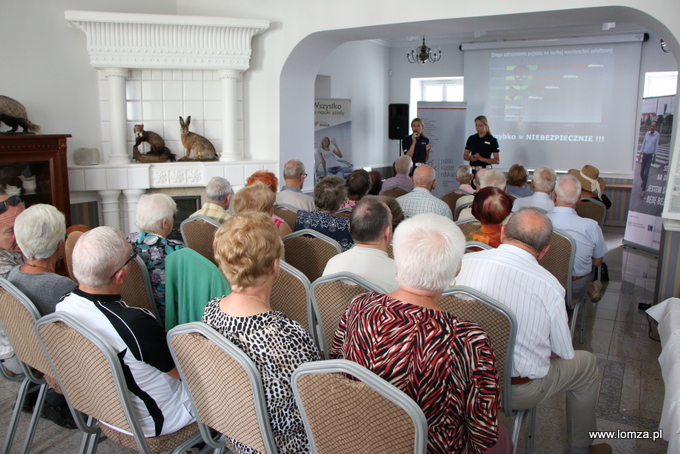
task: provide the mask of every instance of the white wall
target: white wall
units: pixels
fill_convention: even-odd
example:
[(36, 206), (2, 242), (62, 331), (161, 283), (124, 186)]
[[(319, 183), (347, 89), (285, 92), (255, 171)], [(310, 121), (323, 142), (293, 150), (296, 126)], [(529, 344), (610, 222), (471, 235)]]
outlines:
[(0, 40), (2, 44), (0, 78), (0, 94), (12, 97), (25, 105), (30, 121), (40, 125), (44, 134), (72, 134), (72, 138), (68, 140), (69, 157), (78, 147), (102, 148), (98, 78), (97, 71), (89, 65), (89, 59), (85, 47), (85, 34), (72, 26), (64, 18), (64, 10), (86, 10), (174, 14), (176, 10), (175, 1), (159, 0), (96, 0), (22, 0), (22, 1), (0, 1)]
[(352, 160), (355, 168), (373, 166), (391, 165), (387, 147), (388, 123), (387, 115), (388, 95), (388, 74), (389, 50), (385, 45), (372, 41), (356, 41), (343, 44), (328, 55), (319, 70), (320, 75), (331, 76), (331, 98), (351, 99), (352, 119)]

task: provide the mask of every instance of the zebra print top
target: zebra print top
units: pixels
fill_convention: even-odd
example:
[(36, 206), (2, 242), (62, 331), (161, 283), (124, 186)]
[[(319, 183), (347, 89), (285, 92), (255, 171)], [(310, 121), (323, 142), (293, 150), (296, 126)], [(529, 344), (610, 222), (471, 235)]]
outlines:
[(428, 453), (476, 453), (484, 451), (496, 443), (498, 434), (499, 387), (495, 359), (485, 332), (475, 323), (459, 319), (446, 312), (424, 308), (377, 293), (367, 293), (357, 297), (350, 303), (339, 324), (330, 353), (331, 358), (343, 358), (359, 363), (404, 391), (423, 409), (429, 425)]

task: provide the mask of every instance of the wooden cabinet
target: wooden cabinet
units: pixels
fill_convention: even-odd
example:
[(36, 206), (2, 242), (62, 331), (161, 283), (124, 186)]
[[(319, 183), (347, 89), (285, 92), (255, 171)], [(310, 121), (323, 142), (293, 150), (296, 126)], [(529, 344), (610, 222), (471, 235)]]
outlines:
[(0, 187), (6, 194), (19, 191), (23, 201), (27, 207), (34, 204), (41, 203), (53, 204), (66, 216), (67, 227), (71, 225), (71, 218), (67, 163), (67, 139), (72, 135), (52, 135), (12, 134), (10, 135), (0, 135)]

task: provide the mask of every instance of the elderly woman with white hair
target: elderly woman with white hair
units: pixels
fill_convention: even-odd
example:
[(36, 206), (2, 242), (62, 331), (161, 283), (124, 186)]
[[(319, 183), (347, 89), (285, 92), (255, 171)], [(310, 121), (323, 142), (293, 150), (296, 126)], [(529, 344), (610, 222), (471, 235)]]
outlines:
[[(14, 232), (17, 243), (25, 259), (24, 264), (12, 268), (6, 278), (28, 297), (42, 316), (53, 313), (56, 305), (64, 295), (71, 293), (76, 287), (76, 283), (70, 279), (55, 273), (57, 262), (63, 257), (66, 231), (65, 217), (54, 205), (38, 204), (30, 207), (17, 216), (14, 225)], [(51, 390), (47, 393), (41, 416), (48, 419), (65, 428), (76, 429), (75, 423), (63, 395)], [(29, 411), (37, 399), (37, 392), (27, 394), (24, 408)], [(12, 367), (12, 361), (2, 362), (10, 371), (19, 372)]]
[(136, 214), (136, 224), (140, 231), (128, 235), (127, 240), (133, 248), (134, 252), (140, 256), (146, 264), (149, 273), (156, 305), (160, 316), (163, 322), (165, 315), (165, 258), (171, 253), (185, 247), (181, 241), (167, 239), (173, 228), (176, 205), (175, 201), (167, 195), (159, 193), (143, 195), (138, 202)]
[(372, 292), (360, 295), (351, 302), (343, 315), (330, 352), (331, 358), (344, 358), (362, 365), (401, 389), (420, 405), (428, 421), (428, 453), (477, 453), (492, 449), (496, 452), (507, 452), (509, 435), (505, 430), (500, 444), (498, 419), (499, 389), (495, 359), (486, 333), (475, 323), (459, 319), (439, 307), (438, 302), (444, 290), (455, 281), (465, 249), (465, 236), (449, 218), (434, 214), (420, 214), (402, 222), (395, 232), (393, 242), (399, 288), (388, 295)]

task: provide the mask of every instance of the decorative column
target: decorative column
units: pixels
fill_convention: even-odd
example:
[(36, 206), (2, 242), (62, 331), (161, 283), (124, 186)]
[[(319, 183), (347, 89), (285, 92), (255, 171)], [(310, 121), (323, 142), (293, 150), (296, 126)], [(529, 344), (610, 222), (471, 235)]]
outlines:
[(108, 164), (127, 164), (131, 162), (129, 153), (127, 149), (126, 133), (127, 123), (126, 100), (126, 89), (125, 82), (129, 75), (129, 70), (120, 68), (108, 68), (104, 70), (104, 74), (107, 79), (109, 94), (109, 108), (111, 140), (111, 153)]
[(98, 191), (102, 200), (102, 211), (104, 219), (104, 225), (119, 229), (120, 229), (120, 214), (119, 199), (121, 192), (120, 190), (101, 190), (103, 191)]
[(127, 224), (126, 229), (124, 232), (125, 235), (139, 230), (135, 224), (137, 205), (140, 198), (145, 192), (145, 189), (126, 189), (122, 191), (125, 197), (126, 204), (127, 218)]
[(241, 71), (237, 70), (221, 70), (217, 72), (218, 77), (221, 81), (222, 107), (222, 129), (223, 133), (222, 140), (222, 148), (221, 161), (237, 161), (242, 159), (242, 155), (238, 150), (238, 130), (237, 126), (238, 108), (237, 101), (238, 95), (237, 84), (241, 76)]

